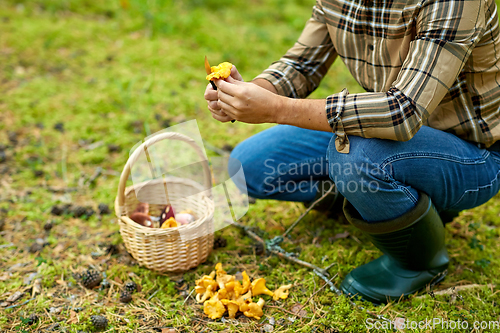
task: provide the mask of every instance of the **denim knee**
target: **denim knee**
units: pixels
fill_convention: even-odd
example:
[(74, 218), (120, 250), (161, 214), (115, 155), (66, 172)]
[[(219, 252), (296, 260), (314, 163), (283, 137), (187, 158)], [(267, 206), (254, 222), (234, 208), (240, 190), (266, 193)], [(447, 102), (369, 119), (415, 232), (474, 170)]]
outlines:
[(336, 149), (334, 136), (330, 142), (327, 153), (330, 179), (336, 184), (338, 191), (348, 198), (350, 193), (376, 193), (379, 189), (379, 182), (387, 179), (387, 174), (382, 168), (365, 153), (367, 147), (370, 143), (370, 139), (352, 136), (350, 136), (350, 142), (351, 148), (349, 153), (339, 153)]
[(228, 162), (228, 173), (235, 185), (243, 192), (247, 192), (250, 197), (262, 198), (266, 196), (264, 186), (265, 180), (262, 173), (263, 169), (260, 162), (259, 156), (255, 154), (253, 149), (246, 149), (246, 142), (244, 141), (236, 146), (231, 153)]

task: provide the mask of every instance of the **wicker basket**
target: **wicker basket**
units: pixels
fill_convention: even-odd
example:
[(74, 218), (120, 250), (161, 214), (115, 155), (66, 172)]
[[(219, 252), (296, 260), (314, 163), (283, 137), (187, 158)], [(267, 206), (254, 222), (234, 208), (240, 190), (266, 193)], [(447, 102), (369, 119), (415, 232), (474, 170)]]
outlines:
[[(115, 211), (119, 221), (120, 232), (128, 252), (137, 260), (139, 264), (153, 270), (161, 272), (179, 272), (186, 271), (204, 262), (211, 251), (213, 246), (213, 224), (214, 206), (213, 201), (210, 197), (211, 177), (209, 166), (201, 149), (193, 139), (178, 133), (167, 132), (155, 136), (149, 139), (136, 149), (130, 157), (125, 166), (121, 175), (115, 205)], [(126, 187), (126, 183), (129, 177), (131, 168), (141, 154), (154, 144), (163, 140), (179, 140), (188, 143), (205, 162), (203, 166), (203, 172), (205, 187), (196, 182), (189, 179), (168, 176), (162, 179), (155, 180)], [(139, 202), (135, 193), (141, 191), (141, 201), (146, 201), (142, 198), (150, 198), (151, 202), (165, 194), (166, 185), (168, 185), (168, 197), (173, 207), (178, 211), (190, 208), (195, 214), (197, 220), (186, 225), (165, 229), (143, 227), (132, 220), (127, 216), (134, 211)], [(150, 204), (150, 214), (159, 216), (164, 205)]]

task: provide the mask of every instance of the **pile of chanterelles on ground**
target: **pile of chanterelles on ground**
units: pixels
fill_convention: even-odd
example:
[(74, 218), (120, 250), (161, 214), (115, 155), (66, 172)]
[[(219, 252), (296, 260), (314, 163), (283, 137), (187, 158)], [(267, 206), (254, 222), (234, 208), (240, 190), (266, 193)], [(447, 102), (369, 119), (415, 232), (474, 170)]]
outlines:
[(214, 319), (221, 318), (227, 310), (229, 318), (235, 318), (238, 311), (242, 312), (245, 316), (259, 320), (263, 314), (263, 307), (265, 302), (261, 297), (255, 304), (251, 297), (263, 294), (272, 296), (275, 301), (281, 299), (286, 299), (292, 284), (284, 285), (280, 287), (273, 292), (268, 289), (265, 284), (265, 279), (261, 278), (251, 281), (246, 271), (242, 271), (242, 282), (236, 280), (235, 276), (227, 274), (222, 268), (222, 263), (217, 263), (214, 271), (207, 275), (196, 281), (196, 285), (195, 290), (197, 294), (195, 299), (200, 303), (204, 303), (204, 312), (209, 318)]

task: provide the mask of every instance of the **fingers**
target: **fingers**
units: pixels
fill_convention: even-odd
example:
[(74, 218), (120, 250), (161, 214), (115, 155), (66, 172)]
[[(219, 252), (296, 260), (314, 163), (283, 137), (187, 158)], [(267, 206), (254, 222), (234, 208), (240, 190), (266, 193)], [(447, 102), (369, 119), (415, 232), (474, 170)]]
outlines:
[(238, 110), (231, 105), (224, 102), (225, 101), (219, 100), (219, 102), (218, 102), (221, 112), (225, 113), (226, 115), (230, 117), (230, 119), (236, 119), (236, 116), (238, 112)]
[(223, 122), (227, 122), (233, 119), (233, 118), (229, 116), (224, 112), (220, 110), (210, 110), (213, 118), (219, 121)]
[(209, 83), (206, 88), (204, 95), (205, 100), (210, 101), (216, 101), (218, 98), (217, 93), (218, 92), (213, 89), (211, 84)]
[(231, 69), (231, 72), (230, 77), (234, 78), (235, 80), (244, 82), (243, 78), (242, 77), (235, 66), (233, 65)]

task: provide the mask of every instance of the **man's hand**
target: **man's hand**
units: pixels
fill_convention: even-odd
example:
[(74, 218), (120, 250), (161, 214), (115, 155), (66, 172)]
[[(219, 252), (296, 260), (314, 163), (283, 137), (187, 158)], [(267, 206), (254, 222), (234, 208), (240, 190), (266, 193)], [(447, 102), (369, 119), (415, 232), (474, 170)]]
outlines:
[(217, 80), (218, 92), (217, 90), (218, 97), (217, 108), (231, 119), (234, 119), (242, 122), (255, 124), (266, 123), (273, 123), (277, 122), (277, 117), (282, 106), (284, 98), (276, 94), (253, 83), (247, 83), (233, 79), (230, 75), (226, 80)]
[[(205, 91), (204, 97), (208, 104), (208, 108), (212, 114), (213, 118), (222, 122), (227, 122), (235, 119), (230, 117), (225, 113), (224, 113), (218, 105), (218, 93), (213, 89), (211, 84), (209, 83)], [(235, 80), (243, 82), (242, 77), (234, 65), (231, 69), (230, 79), (231, 78)]]

